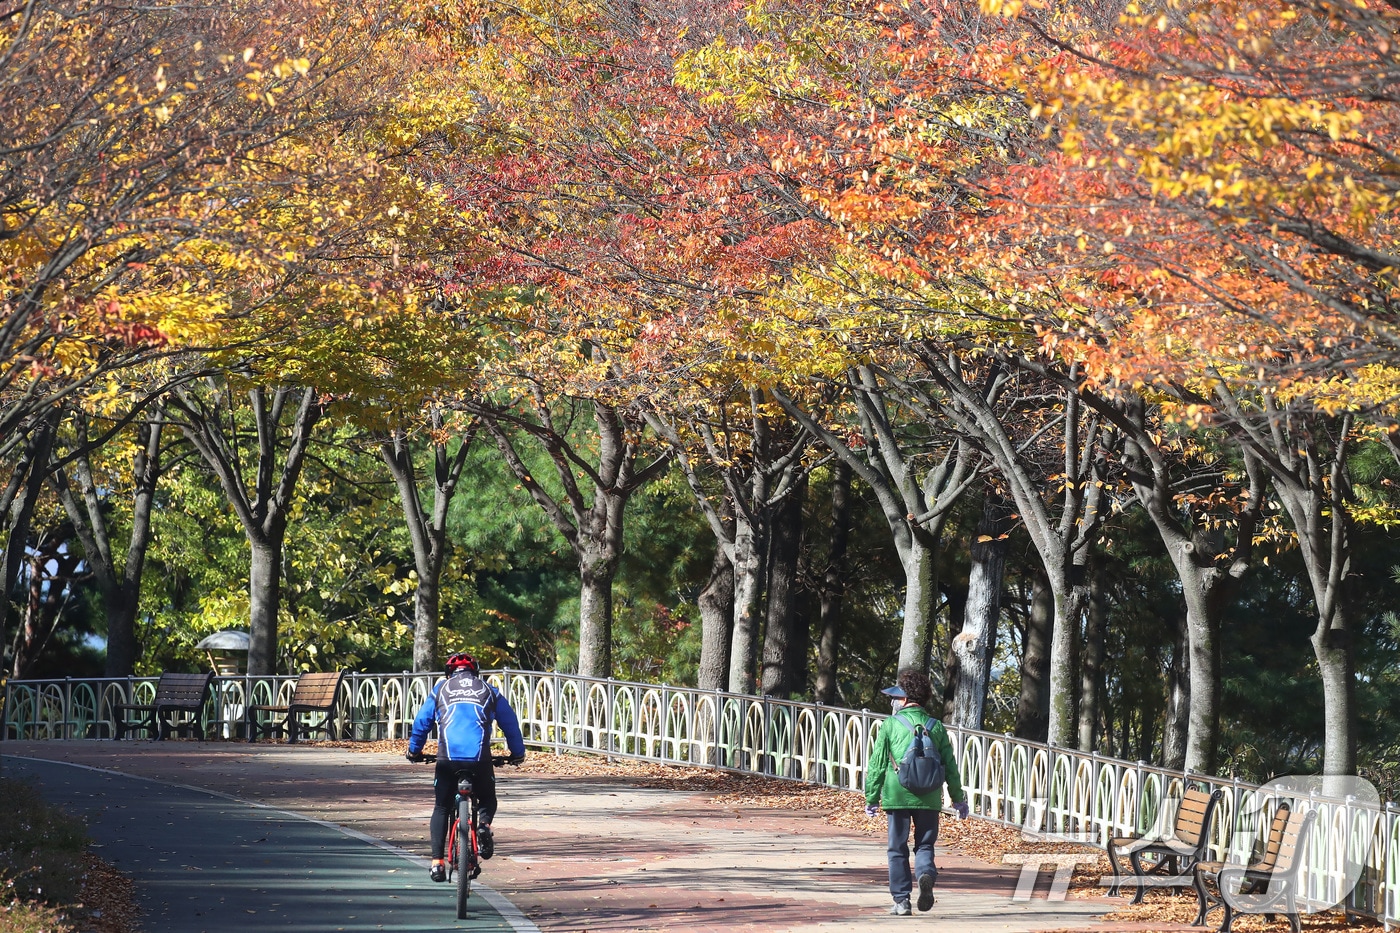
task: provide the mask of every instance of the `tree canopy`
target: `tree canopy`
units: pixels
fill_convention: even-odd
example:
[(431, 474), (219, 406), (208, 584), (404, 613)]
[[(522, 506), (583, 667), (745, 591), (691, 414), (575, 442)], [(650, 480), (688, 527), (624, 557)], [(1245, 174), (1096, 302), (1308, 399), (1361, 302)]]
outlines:
[[(0, 417), (7, 670), (20, 677), (87, 665), (114, 676), (201, 663), (191, 647), (210, 630), (249, 627), (254, 674), (334, 666), (430, 670), (458, 647), (494, 663), (643, 677), (861, 705), (902, 666), (929, 670), (954, 721), (1201, 770), (1388, 767), (1399, 739), (1365, 717), (1388, 704), (1397, 626), (1384, 597), (1395, 585), (1400, 430), (1396, 320), (1400, 13), (1362, 0), (1083, 3), (1079, 0), (731, 0), (712, 4), (464, 0), (369, 8), (332, 0), (243, 0), (217, 9), (98, 0), (0, 2)], [(1321, 704), (1280, 703), (1301, 690)]]

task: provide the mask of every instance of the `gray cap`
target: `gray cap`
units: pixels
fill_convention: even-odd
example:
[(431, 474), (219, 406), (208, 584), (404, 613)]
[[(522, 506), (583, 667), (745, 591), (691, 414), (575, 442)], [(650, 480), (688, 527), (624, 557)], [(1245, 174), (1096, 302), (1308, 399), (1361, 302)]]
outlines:
[(885, 688), (880, 692), (883, 694), (895, 698), (906, 698), (906, 692), (900, 687), (896, 685)]

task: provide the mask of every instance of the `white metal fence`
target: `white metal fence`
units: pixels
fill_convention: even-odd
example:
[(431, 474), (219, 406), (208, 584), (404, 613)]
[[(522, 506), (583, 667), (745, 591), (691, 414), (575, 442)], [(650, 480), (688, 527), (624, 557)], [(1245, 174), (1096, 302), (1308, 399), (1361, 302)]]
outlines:
[[(586, 678), (568, 674), (503, 670), (486, 675), (504, 692), (518, 715), (527, 745), (730, 770), (862, 790), (867, 758), (883, 714), (689, 688)], [(1224, 791), (1213, 826), (1212, 857), (1242, 860), (1256, 847), (1277, 798), (1271, 791), (1239, 781), (1179, 772), (979, 731), (949, 728), (972, 812), (986, 819), (1105, 846), (1111, 836), (1136, 835), (1169, 824), (1188, 783)], [(1291, 802), (1320, 812), (1308, 845), (1305, 900), (1314, 905), (1342, 904), (1350, 911), (1400, 923), (1400, 813), (1395, 806), (1313, 793)], [(115, 734), (114, 709), (118, 704), (151, 702), (157, 680), (153, 678), (10, 681), (5, 688), (3, 739), (109, 738)], [(351, 673), (344, 678), (338, 716), (345, 739), (404, 738), (434, 679), (431, 675)], [(216, 677), (205, 715), (206, 735), (239, 738), (246, 705), (286, 704), (296, 677)]]

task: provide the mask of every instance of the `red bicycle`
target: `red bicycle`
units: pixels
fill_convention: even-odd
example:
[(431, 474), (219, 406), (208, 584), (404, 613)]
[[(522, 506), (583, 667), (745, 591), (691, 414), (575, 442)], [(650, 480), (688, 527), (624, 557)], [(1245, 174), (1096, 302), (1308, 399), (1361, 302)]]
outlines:
[[(455, 873), (456, 887), (457, 919), (464, 919), (472, 881), (481, 873), (479, 838), (479, 818), (470, 778), (464, 771), (457, 773), (456, 812), (449, 826), (445, 852), (449, 881)], [(509, 761), (507, 756), (492, 756), (492, 766), (501, 766)], [(425, 755), (420, 759), (424, 763), (436, 763), (437, 755)]]

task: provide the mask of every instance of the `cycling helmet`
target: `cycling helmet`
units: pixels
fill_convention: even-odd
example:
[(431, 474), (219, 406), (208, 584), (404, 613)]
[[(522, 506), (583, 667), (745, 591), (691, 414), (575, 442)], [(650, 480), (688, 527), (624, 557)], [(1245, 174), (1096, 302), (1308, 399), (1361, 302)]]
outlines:
[(450, 676), (460, 670), (467, 669), (473, 674), (479, 674), (479, 666), (477, 662), (469, 653), (455, 653), (448, 658), (445, 665), (446, 676)]

